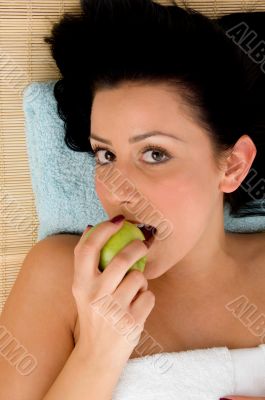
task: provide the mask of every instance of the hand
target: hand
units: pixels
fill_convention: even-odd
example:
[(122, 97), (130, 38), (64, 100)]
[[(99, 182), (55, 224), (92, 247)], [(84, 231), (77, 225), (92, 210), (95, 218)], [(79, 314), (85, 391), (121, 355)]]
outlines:
[(265, 397), (254, 397), (238, 396), (229, 396), (227, 397), (219, 399), (222, 400), (265, 400)]
[(122, 222), (117, 225), (109, 221), (104, 221), (86, 238), (87, 229), (83, 234), (75, 248), (74, 277), (72, 291), (77, 307), (80, 330), (79, 338), (76, 344), (77, 351), (84, 360), (88, 359), (93, 361), (96, 366), (108, 365), (112, 367), (114, 373), (125, 365), (133, 350), (139, 341), (144, 324), (154, 305), (155, 295), (148, 289), (148, 282), (143, 273), (137, 270), (131, 271), (126, 275), (127, 271), (135, 262), (148, 253), (148, 249), (141, 240), (133, 240), (115, 255), (105, 270), (101, 273), (98, 268), (101, 249), (109, 239), (113, 235), (122, 227)]

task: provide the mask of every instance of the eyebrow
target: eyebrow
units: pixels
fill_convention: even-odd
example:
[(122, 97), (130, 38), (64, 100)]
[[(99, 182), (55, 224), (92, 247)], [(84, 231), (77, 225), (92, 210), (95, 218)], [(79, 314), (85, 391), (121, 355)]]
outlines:
[[(172, 138), (179, 141), (184, 141), (184, 140), (172, 134), (160, 131), (150, 131), (130, 138), (129, 141), (130, 144), (135, 143), (145, 139), (152, 136), (159, 136), (157, 135), (170, 137)], [(112, 145), (112, 142), (103, 138), (101, 138), (97, 135), (93, 133), (91, 133), (90, 136), (90, 138), (94, 139), (103, 143)]]

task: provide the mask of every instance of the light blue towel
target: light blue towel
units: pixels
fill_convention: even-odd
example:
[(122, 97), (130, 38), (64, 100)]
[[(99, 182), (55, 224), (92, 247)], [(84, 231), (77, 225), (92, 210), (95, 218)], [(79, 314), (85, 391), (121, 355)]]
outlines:
[[(29, 164), (31, 175), (32, 185), (39, 222), (38, 241), (50, 235), (62, 232), (82, 233), (88, 224), (94, 225), (109, 218), (99, 200), (95, 191), (93, 174), (94, 175), (95, 162), (85, 153), (72, 151), (64, 144), (64, 124), (57, 114), (57, 104), (53, 94), (53, 90), (56, 80), (44, 82), (33, 82), (24, 88), (23, 105), (25, 117), (25, 130)], [(233, 232), (246, 232), (265, 231), (265, 216), (257, 216), (233, 218), (229, 215), (230, 207), (227, 203), (224, 209), (224, 218), (225, 230)]]
[(53, 88), (56, 81), (49, 81), (44, 83), (38, 82), (30, 84), (24, 89), (23, 104), (25, 118), (27, 150), (33, 190), (35, 198), (36, 209), (39, 221), (38, 241), (49, 235), (65, 231), (79, 233), (83, 232), (89, 223), (94, 225), (108, 218), (95, 192), (93, 174), (95, 163), (86, 153), (72, 151), (64, 144), (64, 124), (57, 114), (57, 104), (53, 94)]

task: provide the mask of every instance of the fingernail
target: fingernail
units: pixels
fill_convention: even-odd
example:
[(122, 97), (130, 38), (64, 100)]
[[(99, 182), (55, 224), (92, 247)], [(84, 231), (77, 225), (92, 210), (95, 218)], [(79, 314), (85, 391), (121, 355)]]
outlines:
[(90, 231), (90, 228), (94, 225), (88, 225), (84, 231), (83, 233), (86, 233), (89, 229)]
[(119, 216), (116, 216), (109, 221), (113, 223), (115, 224), (118, 224), (126, 218), (122, 215), (117, 215)]

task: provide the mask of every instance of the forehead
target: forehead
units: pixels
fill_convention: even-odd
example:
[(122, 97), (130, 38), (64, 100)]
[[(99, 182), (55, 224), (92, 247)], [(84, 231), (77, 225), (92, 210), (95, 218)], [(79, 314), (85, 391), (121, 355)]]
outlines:
[(93, 106), (95, 106), (99, 103), (104, 104), (102, 103), (107, 102), (110, 98), (114, 101), (119, 102), (127, 100), (132, 100), (133, 101), (137, 100), (139, 101), (148, 99), (150, 104), (153, 102), (158, 101), (167, 100), (168, 102), (172, 102), (181, 103), (183, 99), (181, 97), (177, 89), (165, 84), (160, 83), (156, 83), (150, 84), (144, 83), (124, 82), (115, 87), (109, 88), (103, 88), (96, 91), (95, 96), (93, 102)]
[(104, 121), (108, 120), (108, 123), (115, 123), (124, 121), (128, 122), (137, 120), (139, 124), (144, 124), (151, 121), (155, 124), (162, 120), (167, 121), (172, 120), (184, 123), (187, 120), (193, 120), (195, 115), (191, 107), (185, 102), (183, 97), (178, 89), (165, 84), (157, 84), (124, 83), (114, 88), (101, 89), (96, 92), (93, 101), (91, 113), (91, 124), (96, 125), (95, 130), (100, 125), (105, 125)]
[(115, 88), (101, 89), (96, 92), (92, 106), (91, 118), (91, 132), (100, 137), (112, 141), (122, 137), (126, 138), (152, 131), (159, 131), (172, 133), (180, 138), (185, 142), (189, 143), (194, 147), (203, 145), (210, 146), (209, 133), (200, 121), (199, 117), (190, 105), (186, 104), (183, 96), (178, 88), (164, 84), (154, 84), (124, 83)]

